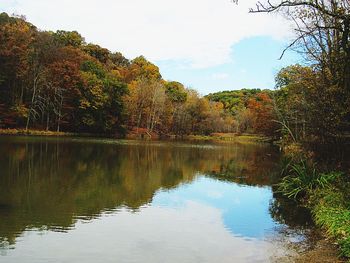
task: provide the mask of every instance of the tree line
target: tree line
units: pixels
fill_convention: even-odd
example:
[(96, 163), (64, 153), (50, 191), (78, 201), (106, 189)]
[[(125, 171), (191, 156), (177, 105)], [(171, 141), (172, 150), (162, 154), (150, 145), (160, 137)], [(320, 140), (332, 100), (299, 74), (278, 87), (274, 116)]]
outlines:
[[(240, 106), (235, 110), (213, 95), (202, 97), (196, 90), (188, 88), (179, 82), (163, 80), (158, 67), (142, 56), (129, 60), (118, 52), (114, 53), (98, 45), (87, 43), (77, 31), (41, 31), (22, 17), (12, 17), (2, 12), (0, 20), (0, 128), (18, 128), (120, 135), (127, 133), (142, 133), (163, 135), (208, 134), (215, 132), (259, 132), (263, 122), (262, 118), (269, 118), (272, 113), (272, 103), (270, 92), (257, 90), (252, 91), (246, 90), (238, 98)], [(261, 129), (263, 133), (271, 131)]]
[(121, 135), (128, 133), (142, 133), (163, 135), (208, 134), (216, 132), (245, 133), (258, 133), (296, 142), (313, 142), (317, 144), (330, 144), (348, 142), (350, 138), (350, 9), (348, 1), (344, 0), (337, 1), (333, 0), (258, 2), (256, 8), (250, 12), (279, 12), (294, 23), (295, 38), (287, 48), (291, 48), (303, 55), (307, 63), (303, 65), (292, 65), (282, 69), (276, 76), (276, 85), (274, 90), (247, 89), (214, 93), (203, 97), (196, 90), (189, 88), (178, 82), (163, 80), (158, 67), (142, 56), (129, 60), (118, 52), (112, 52), (95, 44), (87, 43), (77, 31), (41, 31), (22, 17), (12, 17), (4, 13), (0, 14), (0, 128), (19, 128)]

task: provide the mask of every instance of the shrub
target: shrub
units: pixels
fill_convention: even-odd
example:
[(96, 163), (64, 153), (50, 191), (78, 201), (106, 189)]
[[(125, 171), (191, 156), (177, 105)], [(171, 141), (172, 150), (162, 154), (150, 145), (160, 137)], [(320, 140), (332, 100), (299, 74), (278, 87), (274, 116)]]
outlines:
[(280, 192), (289, 198), (293, 198), (295, 199), (303, 197), (309, 193), (313, 190), (317, 188), (326, 188), (331, 186), (342, 174), (338, 172), (322, 173), (318, 173), (314, 165), (303, 160), (298, 163), (293, 164), (289, 162), (283, 172), (287, 174), (278, 185), (278, 191)]

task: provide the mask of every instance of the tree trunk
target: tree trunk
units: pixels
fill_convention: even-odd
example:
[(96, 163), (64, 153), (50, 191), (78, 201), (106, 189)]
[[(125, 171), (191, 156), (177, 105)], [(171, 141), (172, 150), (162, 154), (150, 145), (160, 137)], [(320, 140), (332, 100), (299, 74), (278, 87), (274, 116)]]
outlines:
[(35, 99), (36, 94), (37, 82), (39, 76), (37, 76), (34, 78), (33, 85), (33, 92), (32, 96), (31, 103), (29, 110), (29, 112), (27, 118), (26, 127), (26, 131), (27, 131), (29, 126), (31, 114), (32, 114), (32, 110)]
[(47, 113), (46, 126), (46, 131), (50, 130), (49, 129), (49, 112)]

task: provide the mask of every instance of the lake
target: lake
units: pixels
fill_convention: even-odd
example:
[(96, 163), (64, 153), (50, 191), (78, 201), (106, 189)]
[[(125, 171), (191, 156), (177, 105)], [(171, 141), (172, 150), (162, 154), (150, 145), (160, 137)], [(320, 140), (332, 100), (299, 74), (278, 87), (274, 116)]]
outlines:
[(277, 194), (273, 185), (278, 181), (281, 154), (275, 147), (261, 144), (229, 144), (170, 142), (147, 142), (84, 138), (61, 138), (2, 136), (0, 140), (0, 262), (85, 262), (148, 262), (153, 263), (162, 262), (281, 262), (293, 256), (306, 244), (310, 227), (310, 216), (305, 210), (296, 206)]

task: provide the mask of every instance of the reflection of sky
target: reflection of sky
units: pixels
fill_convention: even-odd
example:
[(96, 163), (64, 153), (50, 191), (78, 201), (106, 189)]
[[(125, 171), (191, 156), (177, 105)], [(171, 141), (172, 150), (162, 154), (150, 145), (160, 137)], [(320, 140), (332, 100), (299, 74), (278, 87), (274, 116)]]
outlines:
[(15, 263), (61, 262), (66, 263), (94, 263), (98, 262), (109, 263), (193, 263), (209, 263), (218, 262), (222, 263), (271, 262), (270, 258), (277, 258), (290, 253), (284, 242), (276, 242), (272, 240), (250, 239), (243, 238), (232, 235), (224, 226), (221, 219), (221, 211), (211, 206), (192, 201), (188, 201), (184, 207), (170, 207), (151, 206), (143, 207), (136, 213), (124, 208), (115, 213), (103, 215), (99, 218), (88, 222), (78, 221), (73, 229), (66, 233), (47, 231), (25, 231), (17, 242), (16, 249), (5, 250), (2, 256), (0, 250), (0, 262)]
[(274, 223), (268, 213), (268, 207), (271, 194), (269, 188), (248, 187), (240, 186), (234, 183), (223, 182), (205, 177), (200, 177), (190, 184), (181, 185), (177, 188), (169, 191), (158, 191), (151, 204), (143, 206), (136, 212), (127, 208), (120, 208), (110, 213), (103, 214), (99, 217), (90, 221), (78, 220), (72, 229), (65, 233), (61, 232), (30, 230), (26, 231), (18, 238), (15, 249), (0, 251), (0, 262), (14, 263), (61, 262), (93, 263), (98, 262), (113, 263), (134, 263), (138, 262), (153, 263), (207, 263), (218, 262), (222, 263), (265, 262), (271, 262), (270, 258), (277, 258), (292, 253), (283, 241), (262, 238), (264, 234), (273, 227)]
[(188, 202), (194, 202), (213, 207), (221, 211), (223, 222), (226, 228), (235, 235), (251, 238), (262, 238), (277, 225), (271, 217), (268, 211), (269, 203), (272, 197), (272, 193), (270, 188), (253, 187), (249, 186), (243, 186), (233, 183), (224, 182), (205, 177), (201, 177), (191, 184), (184, 185), (170, 191), (159, 191), (154, 197), (152, 205), (171, 208), (187, 206)]

